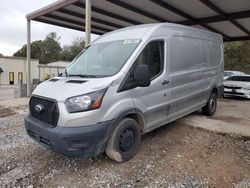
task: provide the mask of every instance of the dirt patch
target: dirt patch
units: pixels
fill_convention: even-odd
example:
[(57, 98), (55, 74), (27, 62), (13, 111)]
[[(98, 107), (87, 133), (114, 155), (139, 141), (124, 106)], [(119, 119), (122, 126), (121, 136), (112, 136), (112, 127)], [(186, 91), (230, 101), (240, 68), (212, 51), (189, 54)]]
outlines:
[(0, 105), (0, 118), (6, 117), (11, 115), (15, 114), (15, 111), (8, 107), (7, 107)]
[(55, 153), (42, 147), (29, 139), (24, 130), (23, 119), (25, 115), (15, 115), (0, 119), (0, 187), (25, 187), (29, 186), (40, 187), (125, 187), (227, 187), (249, 187), (250, 178), (250, 140), (245, 140), (237, 139), (190, 127), (181, 121), (177, 121), (143, 136), (142, 143), (137, 155), (129, 161), (121, 164), (113, 162), (104, 155), (99, 156), (93, 159), (84, 160), (75, 158), (69, 158)]
[(219, 120), (230, 123), (240, 123), (238, 122), (242, 121), (242, 119), (237, 117), (227, 116), (208, 116), (209, 119)]

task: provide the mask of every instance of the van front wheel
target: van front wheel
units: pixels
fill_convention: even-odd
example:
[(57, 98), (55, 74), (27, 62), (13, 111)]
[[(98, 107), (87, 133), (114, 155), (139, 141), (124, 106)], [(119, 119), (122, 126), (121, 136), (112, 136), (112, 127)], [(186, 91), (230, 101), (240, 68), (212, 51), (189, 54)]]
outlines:
[(134, 120), (130, 118), (123, 118), (118, 124), (112, 132), (106, 146), (105, 152), (108, 157), (117, 162), (123, 162), (128, 160), (132, 158), (136, 153), (139, 147), (141, 139), (141, 129), (137, 122)]
[(216, 93), (213, 92), (213, 94), (212, 92), (206, 105), (206, 107), (205, 105), (202, 109), (203, 114), (207, 116), (213, 116), (216, 110), (217, 106), (217, 97)]

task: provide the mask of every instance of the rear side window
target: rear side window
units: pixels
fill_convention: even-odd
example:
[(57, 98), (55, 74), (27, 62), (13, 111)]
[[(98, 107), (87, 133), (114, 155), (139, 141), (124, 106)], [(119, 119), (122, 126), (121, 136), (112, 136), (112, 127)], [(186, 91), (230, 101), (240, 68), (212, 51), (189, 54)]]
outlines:
[(151, 73), (151, 79), (152, 79), (158, 75), (163, 71), (164, 59), (164, 41), (153, 41), (146, 45), (146, 46), (138, 57), (135, 62), (136, 65), (140, 64), (144, 64), (148, 65), (150, 73)]
[(233, 76), (231, 77), (226, 80), (236, 81), (249, 82), (250, 82), (250, 77), (244, 76)]
[(199, 67), (205, 63), (201, 61), (200, 48), (200, 40), (192, 38), (178, 37), (173, 37), (171, 40), (170, 44), (171, 56), (171, 61), (170, 68), (172, 72), (175, 72), (189, 69), (194, 68), (199, 66)]
[(212, 41), (208, 41), (207, 43), (206, 41), (207, 47), (207, 60), (210, 66), (218, 66), (220, 63), (222, 58), (221, 55), (221, 45), (218, 43)]

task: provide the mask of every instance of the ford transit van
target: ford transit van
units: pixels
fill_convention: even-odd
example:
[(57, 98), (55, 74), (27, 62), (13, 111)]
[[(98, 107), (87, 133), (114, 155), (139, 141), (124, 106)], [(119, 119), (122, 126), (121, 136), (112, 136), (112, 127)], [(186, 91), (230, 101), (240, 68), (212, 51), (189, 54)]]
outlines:
[(223, 40), (221, 35), (207, 31), (181, 25), (166, 23), (133, 26), (121, 29), (103, 35), (86, 47), (73, 61), (66, 69), (63, 75), (49, 79), (37, 86), (30, 99), (29, 108), (30, 113), (25, 119), (27, 134), (34, 140), (44, 146), (64, 155), (86, 158), (96, 156), (104, 152), (112, 159), (118, 162), (122, 162), (130, 159), (135, 155), (140, 145), (142, 135), (175, 120), (200, 109), (207, 116), (211, 116), (216, 112), (217, 98), (221, 96), (223, 91), (223, 71), (224, 67), (223, 54)]

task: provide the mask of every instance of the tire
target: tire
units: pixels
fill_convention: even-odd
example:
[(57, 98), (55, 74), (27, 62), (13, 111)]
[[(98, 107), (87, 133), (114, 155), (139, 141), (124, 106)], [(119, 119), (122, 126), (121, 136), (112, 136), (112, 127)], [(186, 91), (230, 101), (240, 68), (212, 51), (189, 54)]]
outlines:
[(107, 143), (105, 150), (106, 155), (111, 159), (117, 162), (122, 162), (126, 161), (130, 159), (136, 154), (141, 142), (141, 129), (137, 122), (134, 120), (130, 118), (123, 118), (118, 124), (111, 133), (110, 137)]
[(217, 95), (214, 91), (213, 94), (212, 92), (206, 105), (206, 107), (205, 105), (202, 109), (203, 114), (207, 116), (213, 116), (216, 111), (217, 107)]

